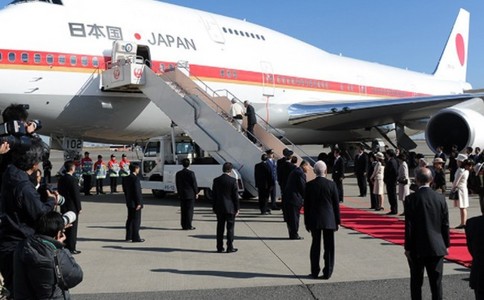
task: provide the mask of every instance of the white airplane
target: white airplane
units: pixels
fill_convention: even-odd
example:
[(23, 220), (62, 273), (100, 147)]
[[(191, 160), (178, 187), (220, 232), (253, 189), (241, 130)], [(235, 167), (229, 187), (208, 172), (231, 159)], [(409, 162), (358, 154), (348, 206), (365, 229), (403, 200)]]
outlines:
[(475, 128), (484, 122), (482, 94), (465, 92), (472, 88), (466, 81), (467, 53), (470, 13), (461, 9), (434, 75), (429, 75), (334, 55), (278, 32), (241, 20), (151, 0), (15, 0), (0, 11), (0, 110), (12, 103), (29, 104), (31, 117), (43, 120), (42, 133), (55, 138), (71, 138), (95, 142), (128, 143), (169, 132), (171, 120), (141, 93), (108, 92), (100, 89), (100, 71), (105, 70), (110, 62), (113, 40), (134, 41), (138, 46), (138, 54), (148, 60), (153, 70), (162, 72), (182, 61), (188, 62), (191, 76), (200, 78), (215, 91), (228, 90), (242, 100), (250, 99), (259, 115), (297, 144), (326, 144), (347, 142), (370, 141), (386, 135), (390, 129), (398, 128), (397, 135), (403, 143), (406, 136), (400, 129), (412, 132), (426, 129), (426, 137), (431, 150), (440, 145), (448, 148), (454, 143), (461, 149), (469, 145), (484, 145), (484, 132)]

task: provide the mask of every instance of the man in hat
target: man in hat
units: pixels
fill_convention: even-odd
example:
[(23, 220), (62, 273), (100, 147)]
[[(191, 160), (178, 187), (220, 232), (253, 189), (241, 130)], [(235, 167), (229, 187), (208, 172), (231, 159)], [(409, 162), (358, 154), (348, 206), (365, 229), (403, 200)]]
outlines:
[[(284, 192), (286, 185), (288, 177), (292, 170), (296, 169), (298, 167), (290, 163), (293, 152), (293, 151), (286, 147), (283, 151), (283, 157), (277, 161), (276, 171), (277, 175), (277, 180), (280, 187), (281, 194), (282, 198), (281, 197), (283, 203), (284, 200)], [(284, 206), (282, 203), (282, 208), (284, 208)], [(274, 209), (272, 210), (277, 209), (279, 208), (273, 208)]]
[(446, 190), (446, 184), (444, 168), (444, 163), (445, 163), (443, 159), (439, 157), (438, 157), (434, 159), (433, 164), (433, 181), (431, 185), (431, 186), (433, 190), (441, 192), (443, 194), (445, 194)]
[(83, 189), (84, 193), (86, 196), (90, 196), (91, 194), (90, 192), (92, 185), (93, 163), (91, 158), (89, 156), (89, 152), (86, 151), (84, 154), (85, 155), (83, 159), (81, 159), (80, 164), (83, 180), (84, 185)]
[(275, 187), (275, 185), (277, 178), (277, 169), (276, 162), (274, 159), (274, 152), (271, 148), (266, 151), (267, 156), (267, 160), (266, 162), (271, 172), (272, 187), (270, 191), (271, 208), (273, 209), (277, 209), (276, 199), (277, 191)]

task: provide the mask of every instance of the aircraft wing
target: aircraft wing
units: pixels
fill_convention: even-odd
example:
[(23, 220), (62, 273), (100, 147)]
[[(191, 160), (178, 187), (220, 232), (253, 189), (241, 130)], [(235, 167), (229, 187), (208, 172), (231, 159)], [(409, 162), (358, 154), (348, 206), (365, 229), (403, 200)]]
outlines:
[(288, 109), (289, 117), (289, 122), (294, 125), (299, 125), (308, 128), (319, 130), (345, 130), (361, 128), (366, 128), (399, 122), (405, 125), (405, 122), (427, 119), (432, 115), (441, 109), (475, 98), (484, 98), (484, 93), (467, 93), (465, 94), (404, 98), (394, 99), (364, 100), (349, 102), (327, 103), (299, 103), (291, 105)]

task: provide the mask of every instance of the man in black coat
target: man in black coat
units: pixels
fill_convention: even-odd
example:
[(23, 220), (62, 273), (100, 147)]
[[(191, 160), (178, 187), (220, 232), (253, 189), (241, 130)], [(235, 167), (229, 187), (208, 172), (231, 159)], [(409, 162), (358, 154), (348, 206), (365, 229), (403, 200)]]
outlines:
[(139, 232), (141, 223), (141, 211), (143, 207), (143, 201), (140, 180), (138, 176), (140, 170), (140, 166), (136, 163), (132, 163), (129, 167), (131, 174), (126, 178), (125, 183), (125, 196), (128, 214), (126, 224), (126, 241), (129, 241), (141, 243), (146, 240), (140, 238)]
[(213, 210), (217, 217), (217, 252), (220, 253), (224, 251), (223, 244), (224, 228), (227, 227), (227, 253), (235, 252), (239, 249), (233, 247), (234, 235), (235, 217), (239, 215), (239, 199), (236, 179), (230, 176), (233, 166), (229, 161), (223, 164), (223, 174), (220, 176), (214, 179), (212, 188), (213, 194)]
[(195, 199), (199, 198), (198, 197), (198, 189), (197, 182), (194, 171), (189, 170), (190, 163), (189, 159), (186, 158), (182, 160), (183, 169), (176, 173), (176, 184), (178, 195), (180, 199), (181, 207), (181, 226), (183, 230), (192, 230), (197, 229), (192, 226)]
[(469, 252), (473, 258), (472, 262), (469, 286), (474, 289), (475, 295), (475, 299), (480, 300), (484, 299), (484, 208), (481, 206), (481, 212), (483, 215), (471, 218), (467, 220), (465, 229), (467, 240), (467, 245)]
[(305, 226), (307, 230), (311, 232), (312, 237), (312, 241), (310, 253), (311, 269), (311, 277), (317, 279), (320, 271), (321, 233), (323, 235), (324, 251), (324, 258), (323, 279), (329, 279), (332, 274), (334, 266), (335, 247), (334, 240), (334, 232), (338, 230), (338, 226), (340, 222), (339, 200), (337, 188), (335, 183), (325, 178), (327, 170), (326, 164), (322, 161), (317, 161), (313, 168), (317, 178), (307, 183), (306, 188), (304, 202), (304, 210)]
[(338, 190), (339, 202), (343, 202), (344, 193), (343, 188), (343, 180), (345, 177), (345, 164), (344, 160), (341, 156), (341, 150), (335, 147), (334, 152), (334, 156), (335, 158), (333, 166), (332, 174), (332, 178), (336, 185)]
[(248, 100), (247, 100), (243, 102), (246, 109), (245, 117), (246, 115), (247, 117), (247, 135), (248, 139), (254, 143), (258, 142), (254, 134), (254, 127), (257, 123), (257, 120), (254, 107), (252, 106)]
[(361, 144), (358, 149), (358, 153), (355, 157), (354, 162), (354, 171), (356, 176), (360, 194), (358, 195), (361, 197), (366, 197), (367, 193), (367, 175), (369, 160), (368, 155), (365, 153), (364, 148)]
[[(284, 218), (285, 221), (284, 202), (284, 193), (287, 181), (289, 174), (297, 167), (291, 163), (291, 159), (294, 152), (288, 148), (283, 149), (283, 157), (278, 160), (276, 166), (277, 180), (280, 187), (282, 204), (281, 202)], [(275, 209), (277, 208), (272, 208)]]
[(423, 273), (425, 267), (428, 276), (433, 299), (442, 299), (443, 292), (442, 288), (443, 260), (445, 255), (450, 244), (449, 227), (449, 220), (447, 204), (443, 195), (432, 190), (430, 186), (432, 179), (431, 171), (427, 168), (418, 168), (416, 175), (416, 181), (419, 189), (405, 198), (405, 254), (409, 263), (411, 279), (411, 293), (412, 299), (422, 299), (421, 293), (421, 289), (423, 282)]
[(303, 206), (304, 202), (305, 189), (306, 183), (306, 174), (310, 168), (309, 162), (303, 160), (298, 168), (294, 169), (289, 175), (284, 193), (284, 208), (286, 221), (288, 229), (289, 237), (290, 239), (297, 240), (304, 239), (298, 234), (300, 214), (300, 211)]
[(271, 169), (267, 162), (268, 157), (265, 153), (261, 155), (261, 162), (257, 163), (254, 168), (254, 172), (255, 184), (258, 191), (258, 195), (259, 207), (262, 215), (270, 214), (270, 210), (268, 207), (268, 201), (271, 191), (275, 188)]
[(58, 186), (58, 190), (59, 194), (65, 198), (65, 203), (61, 207), (61, 212), (64, 213), (71, 211), (76, 214), (76, 221), (73, 222), (71, 227), (66, 229), (66, 237), (65, 244), (67, 249), (73, 254), (78, 254), (82, 252), (76, 249), (79, 215), (82, 211), (80, 195), (80, 190), (78, 181), (73, 175), (75, 171), (76, 167), (73, 161), (69, 160), (64, 163), (65, 174), (59, 179)]
[(395, 158), (395, 151), (389, 148), (386, 152), (387, 159), (384, 170), (384, 182), (386, 186), (387, 193), (390, 206), (390, 211), (387, 215), (398, 215), (398, 205), (396, 189), (397, 184), (398, 172), (398, 163)]

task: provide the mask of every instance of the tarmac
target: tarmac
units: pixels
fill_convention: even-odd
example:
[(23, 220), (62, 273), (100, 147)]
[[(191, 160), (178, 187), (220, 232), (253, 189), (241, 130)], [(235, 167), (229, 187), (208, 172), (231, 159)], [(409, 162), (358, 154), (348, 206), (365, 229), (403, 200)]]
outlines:
[[(328, 280), (310, 279), (309, 251), (311, 241), (310, 234), (305, 231), (302, 215), (300, 231), (305, 240), (289, 240), (286, 226), (282, 219), (282, 211), (273, 211), (272, 215), (260, 215), (256, 200), (242, 201), (240, 216), (236, 219), (234, 245), (239, 251), (235, 253), (217, 253), (215, 245), (216, 219), (211, 209), (211, 204), (202, 198), (196, 202), (193, 225), (197, 230), (181, 231), (179, 202), (174, 195), (163, 199), (155, 199), (149, 190), (144, 190), (145, 205), (142, 212), (141, 237), (147, 240), (143, 243), (124, 242), (126, 209), (123, 193), (88, 196), (82, 196), (83, 211), (79, 218), (78, 249), (83, 252), (74, 257), (84, 270), (84, 281), (71, 291), (73, 299), (401, 299), (410, 299), (409, 270), (403, 247), (341, 227), (335, 235), (336, 251), (336, 261), (333, 276)], [(443, 283), (445, 299), (473, 299), (474, 293), (468, 286), (469, 269), (451, 262), (445, 262)], [(364, 198), (358, 197), (358, 190), (355, 177), (348, 174), (344, 182), (345, 194), (344, 205), (364, 209), (369, 208), (369, 197)], [(480, 215), (477, 196), (472, 196), (470, 202), (469, 217)], [(459, 224), (459, 210), (449, 205), (450, 222), (451, 228)], [(431, 294), (426, 280), (423, 287), (423, 299), (429, 299)], [(53, 155), (54, 170), (61, 160)], [(97, 157), (97, 149), (91, 149), (91, 157)], [(106, 192), (110, 186), (104, 186)], [(389, 205), (385, 199), (387, 210)]]

